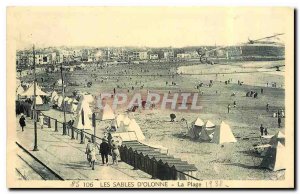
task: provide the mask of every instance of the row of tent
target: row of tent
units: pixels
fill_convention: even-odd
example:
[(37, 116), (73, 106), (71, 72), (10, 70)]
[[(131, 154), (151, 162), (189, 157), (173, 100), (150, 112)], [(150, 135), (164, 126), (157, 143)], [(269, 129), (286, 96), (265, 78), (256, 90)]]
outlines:
[[(19, 97), (26, 97), (31, 99), (32, 100), (33, 100), (34, 92), (34, 83), (28, 84), (26, 91), (20, 82), (16, 90), (16, 96)], [(48, 94), (46, 92), (42, 91), (41, 87), (37, 84), (36, 85), (36, 105), (42, 105), (44, 103), (41, 96), (48, 96)]]
[[(219, 144), (226, 143), (232, 143), (236, 142), (236, 138), (235, 138), (229, 125), (222, 121), (220, 126), (216, 127), (210, 120), (205, 123), (199, 118), (197, 118), (190, 129), (189, 128), (188, 134), (191, 138), (195, 139), (199, 139), (203, 141), (208, 141)], [(260, 155), (264, 157), (260, 165), (260, 167), (269, 169), (275, 171), (286, 169), (285, 158), (284, 160), (285, 150), (285, 135), (279, 131), (275, 135), (271, 136), (269, 143), (261, 146), (256, 146), (256, 148), (264, 148)]]
[[(131, 141), (136, 140), (141, 141), (146, 139), (140, 127), (135, 120), (131, 118), (127, 115), (119, 114), (121, 115), (116, 116), (108, 104), (100, 110), (93, 110), (90, 108), (90, 104), (93, 103), (94, 99), (92, 95), (88, 94), (81, 94), (79, 101), (72, 98), (65, 97), (64, 99), (55, 92), (52, 92), (51, 97), (51, 101), (56, 104), (60, 109), (65, 101), (65, 107), (67, 111), (74, 112), (76, 116), (73, 126), (78, 129), (82, 129), (89, 130), (93, 131), (91, 116), (94, 113), (96, 113), (96, 119), (101, 121), (110, 120), (112, 121), (112, 126), (115, 130), (112, 136), (118, 136), (122, 138), (122, 141)], [(68, 109), (71, 108), (71, 111)]]
[(203, 141), (210, 141), (214, 143), (220, 144), (225, 143), (232, 143), (236, 142), (236, 138), (235, 138), (229, 125), (223, 121), (221, 122), (220, 126), (216, 127), (216, 125), (209, 120), (205, 123), (204, 123), (202, 119), (198, 118), (193, 122), (192, 126), (188, 131), (188, 136), (193, 139), (199, 139)]
[(59, 96), (54, 90), (51, 94), (50, 98), (50, 102), (55, 105), (56, 105), (58, 109), (63, 110), (63, 105), (65, 105), (65, 111), (73, 113), (75, 113), (77, 109), (78, 103), (78, 102), (75, 98), (67, 97), (63, 98), (63, 96)]
[[(20, 84), (17, 86), (16, 93), (17, 96), (28, 97), (32, 97), (34, 94), (34, 83), (30, 83), (32, 84), (29, 84), (27, 89), (25, 91), (24, 89), (22, 85), (23, 84)], [(36, 83), (36, 95), (39, 96), (49, 96), (46, 92), (42, 91), (41, 87)]]

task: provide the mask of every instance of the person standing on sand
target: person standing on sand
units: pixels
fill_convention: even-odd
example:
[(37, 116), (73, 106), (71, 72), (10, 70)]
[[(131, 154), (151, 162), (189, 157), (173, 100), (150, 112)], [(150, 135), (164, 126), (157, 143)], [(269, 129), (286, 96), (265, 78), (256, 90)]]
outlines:
[(233, 102), (233, 107), (236, 108), (236, 101)]
[(278, 127), (281, 128), (281, 118), (282, 117), (278, 116)]
[(260, 128), (261, 136), (263, 136), (264, 132), (264, 128), (262, 124), (261, 124)]
[(230, 113), (231, 106), (229, 105), (231, 104), (228, 104), (227, 109), (228, 109), (228, 113)]
[(22, 133), (24, 130), (25, 125), (26, 126), (25, 118), (22, 112), (21, 115), (21, 116), (19, 120), (19, 123), (22, 129)]
[(268, 131), (266, 127), (264, 130), (264, 135), (268, 136), (266, 135), (268, 135)]
[(266, 107), (266, 111), (269, 112), (269, 103), (267, 103)]

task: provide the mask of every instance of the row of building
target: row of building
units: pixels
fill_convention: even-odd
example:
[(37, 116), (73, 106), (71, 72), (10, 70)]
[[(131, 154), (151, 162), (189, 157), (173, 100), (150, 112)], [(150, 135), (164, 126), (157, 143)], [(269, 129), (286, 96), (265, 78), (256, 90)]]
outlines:
[[(74, 49), (70, 48), (46, 48), (37, 50), (35, 56), (35, 64), (40, 65), (46, 65), (53, 64), (51, 65), (73, 62), (88, 62), (119, 61), (148, 61), (146, 60), (154, 61), (158, 60), (169, 61), (199, 59), (201, 54), (205, 53), (206, 57), (213, 57), (229, 59), (233, 57), (248, 56), (264, 56), (268, 55), (273, 56), (284, 55), (284, 48), (280, 47), (261, 46), (257, 47), (253, 44), (248, 46), (234, 47), (229, 47), (222, 49), (217, 49), (212, 52), (205, 52), (217, 47), (172, 48), (158, 49), (143, 48), (145, 49), (123, 48), (78, 48)], [(33, 63), (33, 55), (32, 50), (17, 51), (16, 61), (17, 65), (29, 65)]]

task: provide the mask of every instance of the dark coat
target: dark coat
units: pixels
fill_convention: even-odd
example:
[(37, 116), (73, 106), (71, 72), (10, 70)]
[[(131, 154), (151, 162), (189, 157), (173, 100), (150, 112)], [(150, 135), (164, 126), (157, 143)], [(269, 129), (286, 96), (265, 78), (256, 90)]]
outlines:
[(21, 127), (22, 127), (26, 126), (25, 119), (25, 117), (23, 116), (19, 119), (19, 123)]
[(100, 145), (100, 150), (99, 150), (101, 154), (108, 154), (110, 150), (109, 145), (108, 143), (104, 141), (104, 143), (103, 141)]

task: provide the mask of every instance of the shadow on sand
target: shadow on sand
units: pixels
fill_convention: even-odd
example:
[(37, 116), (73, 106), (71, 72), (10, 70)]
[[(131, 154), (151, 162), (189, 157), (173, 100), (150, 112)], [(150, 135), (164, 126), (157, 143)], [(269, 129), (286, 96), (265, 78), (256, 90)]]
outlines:
[(237, 163), (231, 163), (229, 164), (224, 164), (226, 165), (235, 166), (248, 169), (263, 169), (259, 166), (253, 166)]
[(83, 170), (89, 170), (92, 168), (88, 165), (90, 164), (86, 161), (81, 161), (83, 162), (74, 163), (62, 164), (68, 168), (76, 170), (80, 169)]

